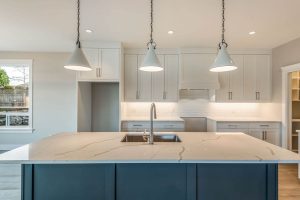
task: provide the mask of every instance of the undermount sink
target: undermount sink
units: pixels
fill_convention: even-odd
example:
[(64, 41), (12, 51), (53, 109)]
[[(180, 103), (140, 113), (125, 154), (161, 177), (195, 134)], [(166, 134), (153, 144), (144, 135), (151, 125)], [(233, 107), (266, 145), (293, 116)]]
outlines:
[[(174, 134), (154, 134), (154, 142), (181, 142), (180, 138), (176, 135)], [(122, 138), (121, 142), (147, 142), (147, 138), (140, 134), (127, 134)]]

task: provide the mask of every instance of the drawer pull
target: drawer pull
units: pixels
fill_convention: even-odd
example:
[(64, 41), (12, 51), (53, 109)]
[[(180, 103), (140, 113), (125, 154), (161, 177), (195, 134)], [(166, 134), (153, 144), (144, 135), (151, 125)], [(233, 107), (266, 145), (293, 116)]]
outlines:
[(231, 127), (237, 127), (239, 125), (234, 125), (233, 126), (232, 124), (227, 126)]
[(269, 125), (260, 125), (260, 127), (269, 127)]
[(132, 126), (137, 127), (141, 127), (143, 126), (139, 124), (135, 124)]

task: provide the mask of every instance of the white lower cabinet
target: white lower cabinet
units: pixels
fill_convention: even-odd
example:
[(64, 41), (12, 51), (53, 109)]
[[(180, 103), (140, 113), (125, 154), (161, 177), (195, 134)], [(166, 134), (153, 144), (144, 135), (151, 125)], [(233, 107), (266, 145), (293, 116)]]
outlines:
[(279, 146), (280, 144), (280, 130), (276, 129), (260, 129), (254, 130), (256, 129), (249, 131), (249, 135), (253, 136), (254, 137), (265, 141)]
[(279, 122), (231, 122), (233, 121), (227, 122), (222, 122), (216, 121), (209, 119), (208, 122), (208, 131), (213, 132), (242, 132), (258, 139), (263, 140), (272, 144), (279, 146), (281, 145), (280, 134), (281, 136), (281, 123)]
[[(155, 132), (183, 132), (185, 128), (185, 126), (184, 121), (154, 121), (153, 128)], [(150, 121), (122, 121), (121, 124), (121, 131), (124, 132), (144, 132), (146, 129), (147, 133), (150, 129)]]

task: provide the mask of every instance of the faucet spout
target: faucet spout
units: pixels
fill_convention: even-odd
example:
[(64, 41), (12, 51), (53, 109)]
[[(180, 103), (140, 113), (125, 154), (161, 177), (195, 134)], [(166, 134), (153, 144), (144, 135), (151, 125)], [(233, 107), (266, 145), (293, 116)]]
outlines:
[(150, 127), (149, 138), (148, 142), (149, 140), (149, 144), (153, 144), (154, 142), (154, 138), (153, 123), (153, 119), (157, 119), (156, 107), (155, 103), (153, 103), (151, 104), (150, 113)]

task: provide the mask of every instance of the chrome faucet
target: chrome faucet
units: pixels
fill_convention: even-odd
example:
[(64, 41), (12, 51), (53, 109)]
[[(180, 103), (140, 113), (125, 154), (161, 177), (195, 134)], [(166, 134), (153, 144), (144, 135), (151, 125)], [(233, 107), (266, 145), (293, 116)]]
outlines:
[(149, 144), (153, 144), (154, 143), (154, 139), (153, 124), (153, 118), (155, 119), (157, 118), (156, 109), (155, 103), (153, 103), (151, 104), (150, 113), (150, 127), (149, 138), (148, 142)]

